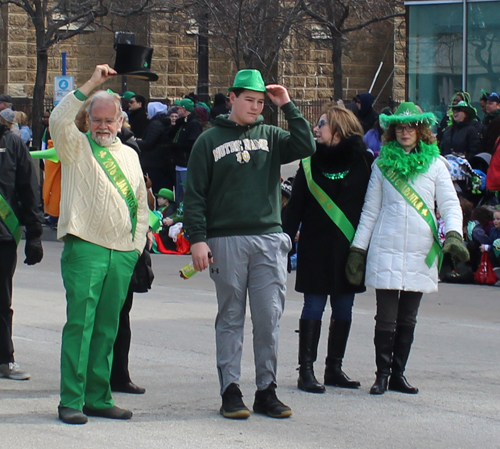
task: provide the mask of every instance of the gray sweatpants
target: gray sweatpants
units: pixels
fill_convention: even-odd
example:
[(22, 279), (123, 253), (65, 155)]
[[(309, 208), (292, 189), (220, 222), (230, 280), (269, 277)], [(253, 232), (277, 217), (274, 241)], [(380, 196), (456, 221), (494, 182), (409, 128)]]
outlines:
[(291, 247), (290, 239), (286, 233), (274, 233), (264, 235), (236, 236), (212, 238), (207, 241), (213, 255), (214, 263), (210, 265), (210, 275), (215, 283), (218, 303), (218, 312), (215, 325), (216, 332), (217, 366), (222, 394), (230, 383), (239, 384), (240, 375), (247, 290), (253, 326), (253, 342), (257, 389), (262, 390), (276, 381), (279, 323), (284, 308), (286, 289), (287, 263), (287, 255)]

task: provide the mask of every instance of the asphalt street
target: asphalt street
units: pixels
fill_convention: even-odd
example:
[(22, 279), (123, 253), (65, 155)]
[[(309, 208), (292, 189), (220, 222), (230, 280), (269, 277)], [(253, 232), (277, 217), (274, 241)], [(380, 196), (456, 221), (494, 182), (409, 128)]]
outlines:
[[(130, 368), (134, 382), (147, 388), (146, 395), (114, 394), (116, 405), (134, 410), (132, 421), (120, 421), (92, 418), (83, 426), (68, 426), (57, 419), (60, 339), (65, 319), (65, 297), (58, 265), (63, 243), (44, 241), (45, 256), (43, 262), (31, 268), (23, 264), (24, 241), (20, 244), (18, 265), (14, 281), (14, 339), (17, 362), (33, 376), (24, 382), (0, 379), (0, 440), (4, 448), (274, 448), (500, 448), (500, 356), (500, 287), (440, 284), (440, 293), (425, 295), (421, 309), (415, 341), (406, 372), (409, 381), (420, 389), (418, 396), (389, 392), (380, 397), (368, 394), (375, 372), (373, 340), (375, 301), (373, 289), (357, 296), (353, 313), (353, 324), (344, 365), (347, 375), (361, 382), (360, 390), (348, 390), (331, 387), (321, 396), (297, 390), (297, 327), (302, 304), (302, 296), (294, 291), (294, 274), (289, 275), (287, 302), (281, 325), (278, 396), (294, 410), (291, 419), (278, 420), (254, 414), (246, 421), (228, 420), (219, 415), (220, 400), (215, 361), (214, 322), (216, 307), (213, 283), (205, 271), (188, 280), (179, 278), (179, 269), (190, 260), (189, 256), (152, 255), (156, 279), (150, 293), (136, 295), (131, 315), (133, 331)], [(255, 391), (250, 317), (247, 317), (241, 384), (245, 402), (251, 407)], [(316, 368), (320, 380), (324, 368), (327, 326), (325, 321)]]

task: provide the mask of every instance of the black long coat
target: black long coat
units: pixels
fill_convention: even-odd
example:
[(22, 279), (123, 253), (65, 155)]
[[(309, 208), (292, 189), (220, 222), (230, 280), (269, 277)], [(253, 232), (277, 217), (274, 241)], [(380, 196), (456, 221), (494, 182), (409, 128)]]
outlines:
[[(290, 200), (284, 211), (284, 230), (293, 239), (301, 223), (297, 260), (296, 291), (311, 294), (327, 294), (332, 295), (361, 292), (365, 291), (365, 286), (353, 286), (347, 281), (345, 270), (350, 244), (342, 232), (333, 222), (309, 190), (301, 163), (295, 179)], [(334, 147), (317, 144), (317, 149), (311, 160), (311, 170), (313, 179), (344, 213), (354, 227), (358, 225), (371, 172), (372, 154), (366, 150), (366, 146), (360, 136), (351, 136)], [(330, 179), (323, 174), (342, 173), (348, 171), (343, 179)]]

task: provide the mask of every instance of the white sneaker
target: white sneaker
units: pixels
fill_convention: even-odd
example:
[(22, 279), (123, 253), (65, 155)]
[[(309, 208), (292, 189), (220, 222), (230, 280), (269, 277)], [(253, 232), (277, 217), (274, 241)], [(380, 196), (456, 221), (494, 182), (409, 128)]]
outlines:
[(14, 380), (26, 380), (30, 379), (30, 374), (25, 372), (21, 371), (18, 364), (13, 362), (6, 364), (0, 364), (0, 377), (2, 377)]

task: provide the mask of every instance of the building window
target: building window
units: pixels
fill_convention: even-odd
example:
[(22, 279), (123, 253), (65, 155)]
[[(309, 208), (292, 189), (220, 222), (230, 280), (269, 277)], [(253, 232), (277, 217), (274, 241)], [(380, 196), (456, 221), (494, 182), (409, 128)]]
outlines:
[(405, 3), (408, 8), (408, 29), (407, 94), (408, 99), (421, 105), (424, 110), (436, 112), (438, 116), (443, 114), (455, 90), (465, 89), (469, 92), (477, 109), (482, 88), (489, 92), (500, 92), (500, 33), (498, 33), (498, 24), (500, 20), (500, 1), (480, 1), (468, 0), (464, 6), (464, 1), (451, 1), (409, 1)]

